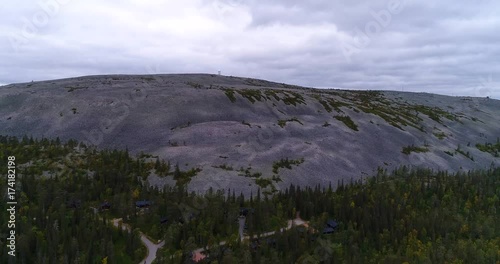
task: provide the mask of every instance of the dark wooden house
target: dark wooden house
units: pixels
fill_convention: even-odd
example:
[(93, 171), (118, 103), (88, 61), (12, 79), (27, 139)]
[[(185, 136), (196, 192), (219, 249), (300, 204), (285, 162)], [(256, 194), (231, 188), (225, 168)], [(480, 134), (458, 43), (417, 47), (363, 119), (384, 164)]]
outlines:
[(331, 220), (328, 220), (324, 229), (323, 230), (323, 234), (331, 234), (337, 229), (338, 225), (339, 224), (335, 221), (330, 219)]
[(252, 208), (240, 208), (240, 216), (246, 216), (250, 213), (254, 213), (254, 209)]
[(143, 200), (141, 201), (137, 201), (136, 203), (136, 207), (139, 208), (149, 208), (151, 206), (151, 202), (147, 200)]
[(103, 202), (100, 206), (100, 210), (109, 210), (111, 208), (111, 204), (108, 202), (107, 201)]

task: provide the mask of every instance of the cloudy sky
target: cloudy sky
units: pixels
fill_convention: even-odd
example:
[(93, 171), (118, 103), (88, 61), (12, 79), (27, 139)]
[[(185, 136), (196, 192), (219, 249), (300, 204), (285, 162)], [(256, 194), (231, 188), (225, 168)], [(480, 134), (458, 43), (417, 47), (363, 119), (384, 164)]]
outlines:
[(88, 0), (23, 0), (0, 2), (0, 84), (98, 74), (125, 73), (216, 73), (220, 69), (223, 75), (251, 77), (307, 86), (364, 89), (399, 90), (461, 95), (500, 97), (500, 2), (495, 0), (460, 1), (408, 0), (373, 0), (369, 1), (325, 0), (300, 1), (296, 0), (178, 0), (110, 0), (106, 1)]

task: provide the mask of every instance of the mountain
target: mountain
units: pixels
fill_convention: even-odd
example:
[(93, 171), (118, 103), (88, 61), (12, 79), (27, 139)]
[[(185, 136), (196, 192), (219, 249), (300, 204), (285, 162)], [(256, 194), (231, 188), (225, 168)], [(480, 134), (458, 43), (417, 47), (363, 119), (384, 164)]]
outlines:
[[(117, 75), (93, 76), (7, 85), (0, 88), (0, 134), (6, 135), (74, 139), (102, 148), (128, 148), (131, 153), (149, 153), (174, 165), (178, 164), (180, 169), (193, 171), (189, 186), (191, 190), (205, 191), (211, 188), (230, 189), (246, 193), (255, 192), (259, 186), (271, 192), (289, 185), (336, 185), (339, 181), (371, 176), (379, 169), (391, 169), (404, 165), (419, 166), (454, 171), (465, 171), (499, 165), (500, 101), (487, 98), (453, 97), (433, 94), (387, 91), (357, 91), (307, 88), (255, 79), (205, 74), (170, 74), (166, 75)], [(171, 176), (159, 176), (152, 172), (148, 180), (155, 185), (176, 184)]]

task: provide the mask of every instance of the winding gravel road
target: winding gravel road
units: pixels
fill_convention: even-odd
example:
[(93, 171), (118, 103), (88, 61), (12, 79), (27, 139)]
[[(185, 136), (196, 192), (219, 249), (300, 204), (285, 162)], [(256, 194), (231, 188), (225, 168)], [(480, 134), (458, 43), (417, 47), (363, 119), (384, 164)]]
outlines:
[[(161, 241), (160, 243), (155, 243), (148, 238), (144, 233), (140, 232), (140, 236), (142, 243), (146, 246), (147, 250), (147, 256), (138, 264), (151, 264), (155, 260), (157, 251), (164, 246), (165, 242)], [(302, 226), (308, 227), (308, 223), (300, 218), (297, 218), (292, 220), (288, 220), (287, 227), (281, 229), (282, 232), (288, 230), (294, 226), (299, 226), (304, 225)], [(112, 219), (113, 226), (118, 228), (120, 222), (122, 222), (122, 218)], [(198, 255), (203, 254), (201, 253), (207, 249), (205, 248), (199, 248), (195, 250), (194, 249), (193, 254)], [(260, 234), (260, 237), (265, 237), (270, 236), (275, 234), (275, 230), (270, 232)], [(122, 223), (122, 230), (132, 231), (129, 225)], [(244, 220), (239, 222), (241, 231), (245, 223), (245, 222)], [(243, 236), (242, 241), (251, 238), (248, 236)], [(226, 241), (222, 241), (218, 244), (221, 246), (226, 244)], [(258, 237), (254, 234), (254, 238)]]
[[(302, 226), (309, 227), (307, 222), (303, 220), (299, 217), (287, 221), (287, 227), (280, 229), (281, 232), (291, 229), (294, 226)], [(248, 240), (250, 239), (250, 236), (242, 236), (243, 231), (245, 223), (245, 218), (240, 216), (239, 221), (239, 229), (240, 237), (241, 241)], [(193, 254), (199, 258), (201, 257), (199, 256), (204, 256), (202, 252), (206, 250), (208, 248), (199, 248), (195, 250), (194, 249)], [(254, 235), (253, 238), (254, 238), (260, 237), (261, 238), (274, 235), (277, 231), (272, 231), (270, 232), (262, 233), (259, 235)], [(226, 244), (228, 242), (224, 241), (222, 241), (217, 245), (221, 246)]]
[[(163, 241), (157, 244), (150, 240), (146, 235), (141, 232), (140, 233), (141, 242), (146, 246), (147, 250), (147, 256), (138, 264), (151, 264), (154, 260), (156, 258), (156, 254), (158, 249), (164, 246), (165, 242)], [(115, 227), (118, 227), (120, 222), (122, 222), (121, 218), (117, 219), (113, 219), (112, 222)], [(130, 232), (131, 230), (130, 226), (122, 223), (122, 229)]]

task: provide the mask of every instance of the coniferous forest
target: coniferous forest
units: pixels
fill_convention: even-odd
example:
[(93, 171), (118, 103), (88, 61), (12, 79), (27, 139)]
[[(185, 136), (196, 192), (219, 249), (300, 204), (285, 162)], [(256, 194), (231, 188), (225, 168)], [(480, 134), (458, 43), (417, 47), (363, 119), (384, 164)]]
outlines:
[[(193, 263), (193, 251), (201, 248), (205, 257), (200, 263), (500, 263), (500, 168), (491, 168), (487, 170), (455, 173), (403, 167), (391, 172), (380, 170), (377, 175), (359, 181), (335, 182), (336, 189), (330, 186), (303, 187), (290, 185), (287, 189), (271, 194), (255, 193), (247, 197), (229, 190), (211, 190), (205, 194), (189, 193), (186, 186), (190, 178), (198, 172), (197, 167), (183, 172), (178, 166), (144, 153), (132, 155), (126, 150), (101, 150), (73, 141), (62, 142), (58, 139), (37, 139), (0, 136), (0, 168), (7, 171), (9, 157), (15, 156), (17, 209), (16, 214), (16, 263), (137, 263), (145, 257), (147, 250), (140, 240), (141, 232), (153, 240), (164, 240), (165, 244), (157, 254), (156, 263)], [(0, 205), (1, 214), (0, 241), (0, 263), (9, 263), (7, 242), (9, 213), (7, 204), (3, 201)], [(148, 185), (147, 177), (152, 170), (158, 175), (175, 177), (178, 185), (159, 189)], [(238, 219), (243, 216), (246, 220), (244, 231), (248, 239), (240, 240)], [(131, 228), (131, 232), (114, 226), (111, 220), (120, 218)], [(287, 228), (288, 220), (298, 217), (309, 224)], [(6, 202), (8, 184), (5, 176), (0, 185), (0, 193)], [(333, 220), (338, 224), (333, 232), (324, 232), (327, 223)]]

